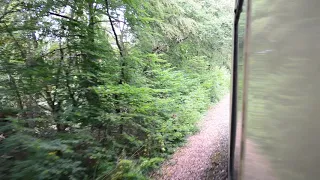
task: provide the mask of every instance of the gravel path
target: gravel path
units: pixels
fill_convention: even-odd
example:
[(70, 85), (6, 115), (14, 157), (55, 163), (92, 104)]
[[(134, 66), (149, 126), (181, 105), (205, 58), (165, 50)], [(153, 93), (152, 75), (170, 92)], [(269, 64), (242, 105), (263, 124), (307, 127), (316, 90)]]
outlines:
[(216, 105), (209, 109), (203, 120), (199, 124), (200, 128), (200, 132), (188, 138), (187, 144), (176, 151), (171, 160), (170, 160), (163, 165), (161, 169), (161, 177), (155, 178), (159, 180), (204, 180), (208, 179), (223, 180), (227, 178), (228, 147), (229, 131), (229, 107), (230, 97), (228, 94)]

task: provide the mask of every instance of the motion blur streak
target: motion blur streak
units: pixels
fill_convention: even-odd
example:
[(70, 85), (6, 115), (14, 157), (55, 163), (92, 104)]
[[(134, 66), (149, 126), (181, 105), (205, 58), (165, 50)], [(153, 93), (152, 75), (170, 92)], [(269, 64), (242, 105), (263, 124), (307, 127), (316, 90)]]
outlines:
[[(320, 146), (318, 142), (320, 122), (319, 117), (320, 98), (319, 94), (320, 82), (320, 64), (319, 57), (320, 47), (319, 43), (320, 39), (320, 0), (293, 0), (289, 1), (281, 0), (250, 0), (245, 5), (251, 4), (251, 10), (249, 14), (251, 19), (250, 26), (251, 31), (249, 39), (244, 44), (248, 46), (244, 49), (248, 54), (246, 67), (249, 71), (248, 77), (243, 80), (248, 83), (248, 89), (242, 89), (248, 93), (248, 109), (244, 120), (245, 124), (245, 143), (244, 158), (241, 162), (242, 172), (239, 179), (281, 179), (286, 180), (311, 179), (319, 179), (318, 174), (320, 163)], [(237, 136), (238, 150), (239, 152), (241, 136)], [(238, 78), (239, 84), (243, 84), (242, 79)], [(239, 73), (239, 77), (244, 76)], [(239, 51), (244, 50), (240, 47)], [(238, 115), (238, 124), (240, 119)], [(243, 108), (239, 107), (239, 111)]]

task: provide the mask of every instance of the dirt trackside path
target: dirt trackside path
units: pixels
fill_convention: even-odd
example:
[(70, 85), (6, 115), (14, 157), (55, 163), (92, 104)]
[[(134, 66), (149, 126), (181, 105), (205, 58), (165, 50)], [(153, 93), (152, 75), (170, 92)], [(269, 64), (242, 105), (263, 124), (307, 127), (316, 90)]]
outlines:
[(229, 130), (229, 108), (230, 96), (227, 95), (217, 104), (208, 110), (202, 121), (199, 124), (200, 128), (200, 132), (188, 138), (187, 144), (176, 151), (172, 158), (161, 167), (161, 175), (155, 179), (162, 180), (205, 180), (210, 179), (223, 180), (227, 178), (227, 167)]

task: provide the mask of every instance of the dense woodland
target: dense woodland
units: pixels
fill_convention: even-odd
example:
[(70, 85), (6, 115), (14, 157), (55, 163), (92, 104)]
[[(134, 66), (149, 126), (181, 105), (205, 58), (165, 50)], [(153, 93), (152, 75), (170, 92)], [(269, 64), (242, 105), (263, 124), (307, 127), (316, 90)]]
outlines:
[(186, 137), (196, 131), (195, 124), (210, 104), (217, 101), (229, 88), (229, 71), (230, 65), (232, 16), (231, 1), (220, 0), (43, 0), (0, 0), (0, 166), (0, 179), (80, 179), (148, 179), (149, 173), (154, 169), (184, 141)]

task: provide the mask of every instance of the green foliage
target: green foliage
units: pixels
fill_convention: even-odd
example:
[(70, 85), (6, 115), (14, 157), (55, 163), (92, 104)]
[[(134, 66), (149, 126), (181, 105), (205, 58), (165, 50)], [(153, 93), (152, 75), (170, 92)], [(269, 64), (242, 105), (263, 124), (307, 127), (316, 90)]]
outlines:
[(146, 179), (148, 173), (159, 166), (169, 154), (185, 141), (185, 137), (197, 131), (195, 125), (210, 104), (216, 102), (228, 91), (231, 42), (231, 5), (222, 0), (217, 1), (179, 0), (120, 0), (44, 1), (40, 0), (30, 1), (0, 1), (0, 153), (0, 179)]

